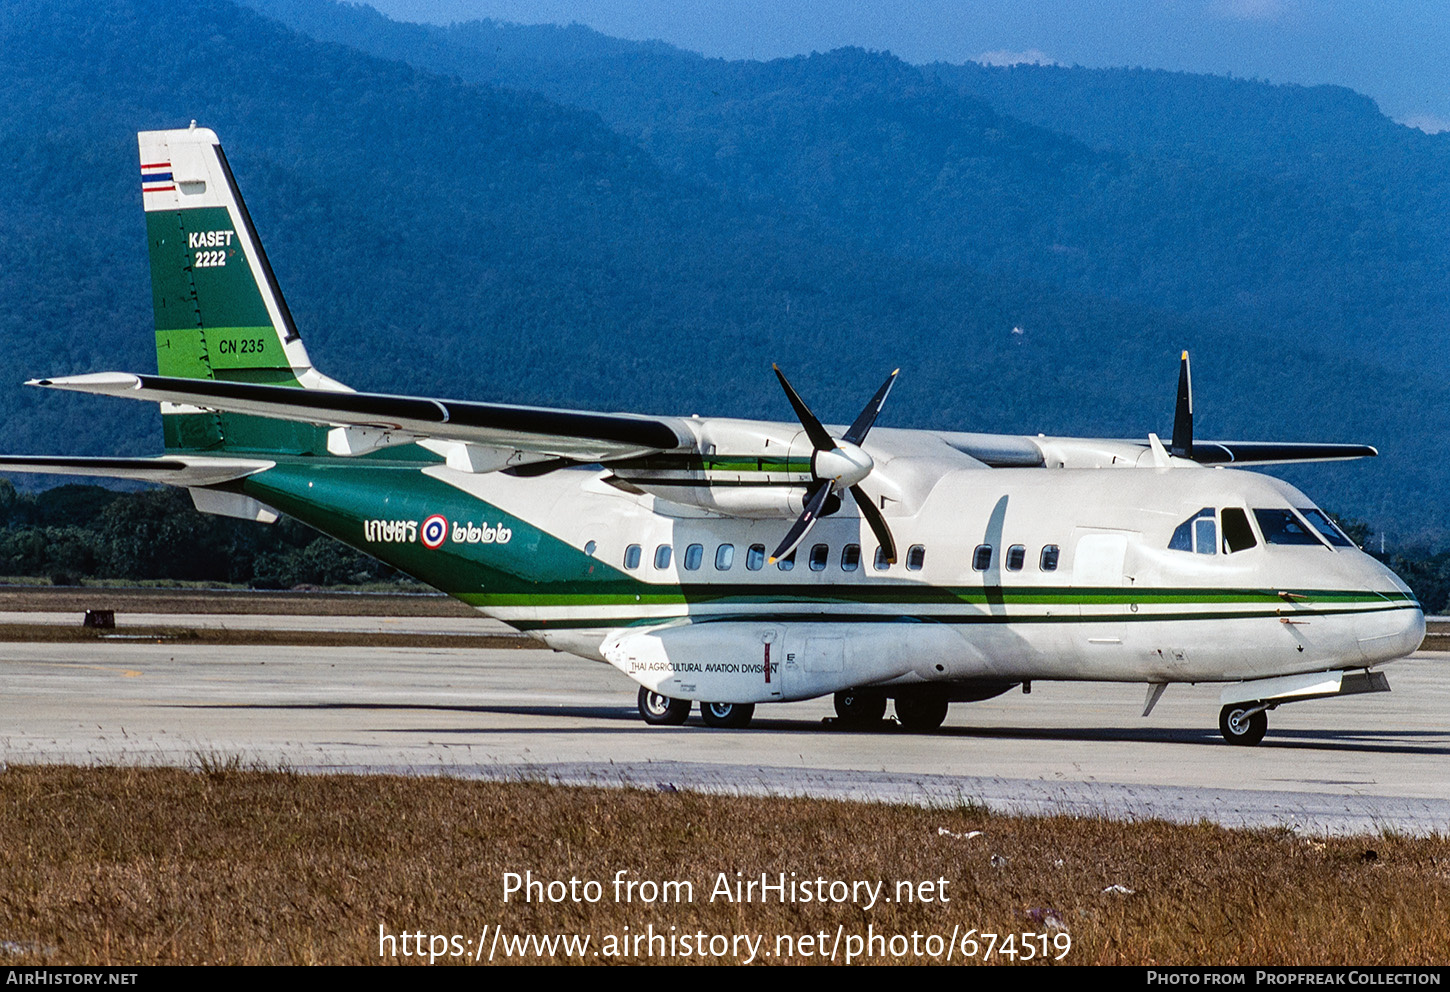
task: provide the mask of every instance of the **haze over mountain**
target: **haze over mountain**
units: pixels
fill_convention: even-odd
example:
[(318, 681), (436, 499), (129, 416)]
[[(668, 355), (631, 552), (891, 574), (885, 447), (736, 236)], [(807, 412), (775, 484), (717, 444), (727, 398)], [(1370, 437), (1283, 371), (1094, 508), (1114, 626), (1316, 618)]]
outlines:
[[(154, 365), (134, 131), (197, 121), (219, 132), (315, 362), (357, 388), (584, 407), (789, 418), (768, 366), (778, 360), (824, 419), (848, 419), (889, 368), (904, 367), (883, 424), (961, 429), (1135, 436), (1169, 427), (1177, 350), (1194, 349), (1201, 436), (1364, 441), (1381, 446), (1382, 459), (1291, 474), (1329, 508), (1410, 535), (1445, 537), (1450, 472), (1431, 455), (1450, 432), (1450, 393), (1438, 347), (1450, 307), (1446, 233), (1450, 138), (1398, 127), (1346, 89), (1283, 87), (1189, 75), (1048, 67), (915, 66), (859, 49), (765, 63), (712, 60), (658, 44), (623, 42), (586, 31), (479, 23), (443, 28), (396, 24), (368, 9), (304, 0), (256, 0), (258, 12), (218, 0), (121, 0), (105, 5), (0, 0), (0, 132), (19, 153), (0, 165), (0, 338), (14, 357), (15, 377)], [(0, 394), (12, 451), (149, 452), (157, 443), (151, 410), (7, 387)]]
[(1444, 86), (1444, 66), (1450, 58), (1450, 9), (1437, 0), (1219, 0), (1114, 0), (1110, 3), (1075, 0), (972, 0), (918, 0), (907, 7), (888, 0), (763, 0), (729, 4), (692, 3), (675, 0), (372, 0), (372, 5), (394, 19), (444, 25), (488, 18), (527, 25), (580, 23), (619, 38), (657, 39), (716, 58), (765, 60), (854, 46), (890, 51), (915, 64), (972, 60), (997, 65), (1021, 62), (1099, 67), (1130, 66), (1311, 85), (1332, 84), (1350, 87), (1373, 98), (1390, 117), (1441, 129), (1450, 127), (1450, 90)]

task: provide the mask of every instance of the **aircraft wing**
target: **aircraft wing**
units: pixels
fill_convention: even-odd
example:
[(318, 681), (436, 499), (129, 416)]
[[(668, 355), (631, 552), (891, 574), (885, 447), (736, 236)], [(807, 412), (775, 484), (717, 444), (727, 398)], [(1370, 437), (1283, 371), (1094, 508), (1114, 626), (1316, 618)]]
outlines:
[(193, 458), (187, 456), (143, 457), (88, 457), (5, 455), (0, 457), (0, 472), (118, 478), (169, 484), (177, 486), (207, 486), (238, 479), (272, 467), (275, 463), (269, 460), (205, 456)]
[(695, 446), (689, 431), (675, 428), (669, 419), (627, 414), (602, 413), (357, 392), (109, 372), (29, 381), (30, 385), (173, 404), (292, 421), (397, 433), (420, 439), (462, 442), (587, 462), (603, 462)]

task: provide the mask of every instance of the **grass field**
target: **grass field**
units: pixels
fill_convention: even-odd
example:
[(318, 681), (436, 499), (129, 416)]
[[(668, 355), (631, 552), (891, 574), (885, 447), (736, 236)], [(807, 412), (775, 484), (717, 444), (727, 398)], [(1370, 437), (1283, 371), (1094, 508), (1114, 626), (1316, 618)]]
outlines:
[[(430, 779), (306, 775), (245, 769), (223, 758), (199, 755), (193, 771), (12, 766), (0, 775), (0, 943), (7, 963), (361, 963), (426, 961), (429, 948), (442, 952), (439, 963), (467, 960), (483, 945), (508, 962), (745, 961), (753, 938), (757, 962), (818, 961), (817, 949), (835, 945), (839, 962), (854, 936), (860, 961), (935, 963), (953, 930), (977, 943), (954, 942), (957, 960), (981, 961), (994, 933), (993, 963), (1013, 963), (1029, 944), (1045, 947), (1068, 964), (1441, 964), (1450, 959), (1450, 839), (1315, 839), (1289, 833), (1070, 818), (1010, 819), (970, 807), (936, 810), (860, 804)], [(791, 902), (710, 900), (715, 884), (793, 873), (801, 884), (818, 879), (882, 883), (885, 900)], [(580, 900), (503, 898), (508, 872), (574, 885)], [(692, 899), (648, 902), (638, 886), (631, 901), (617, 900), (612, 881), (621, 870), (625, 882), (690, 882)], [(506, 959), (496, 952), (523, 935), (590, 935), (582, 957), (533, 945)], [(737, 939), (724, 955), (679, 954), (686, 933), (709, 950), (708, 937)], [(601, 882), (598, 902), (584, 901), (588, 881)], [(653, 933), (656, 952), (627, 942)]]

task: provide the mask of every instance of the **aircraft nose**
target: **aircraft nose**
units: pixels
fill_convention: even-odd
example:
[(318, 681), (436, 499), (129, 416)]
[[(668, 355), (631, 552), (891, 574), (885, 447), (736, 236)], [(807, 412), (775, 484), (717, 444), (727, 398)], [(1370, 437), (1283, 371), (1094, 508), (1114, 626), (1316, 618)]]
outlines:
[(1367, 663), (1374, 664), (1408, 656), (1418, 650), (1424, 639), (1426, 627), (1423, 610), (1410, 589), (1394, 572), (1379, 562), (1366, 556), (1374, 574), (1366, 584), (1389, 603), (1397, 604), (1397, 608), (1380, 609), (1362, 615), (1357, 627), (1360, 650)]
[(1379, 611), (1367, 614), (1359, 626), (1358, 637), (1361, 652), (1367, 663), (1374, 664), (1408, 656), (1418, 650), (1424, 640), (1426, 628), (1423, 610), (1415, 603), (1407, 603), (1403, 608)]

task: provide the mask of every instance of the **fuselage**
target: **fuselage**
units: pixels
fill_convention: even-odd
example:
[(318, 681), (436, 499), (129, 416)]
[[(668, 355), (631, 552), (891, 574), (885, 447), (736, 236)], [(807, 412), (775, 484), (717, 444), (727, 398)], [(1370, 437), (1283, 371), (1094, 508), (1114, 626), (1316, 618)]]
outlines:
[(332, 462), (279, 466), (243, 481), (243, 491), (386, 561), (561, 650), (614, 663), (644, 685), (683, 698), (753, 701), (805, 698), (853, 685), (937, 682), (965, 686), (1049, 679), (1155, 682), (1228, 681), (1375, 665), (1413, 652), (1423, 638), (1423, 612), (1405, 585), (1379, 562), (1311, 523), (1314, 504), (1291, 485), (1257, 473), (1212, 469), (947, 469), (922, 489), (910, 510), (887, 499), (884, 509), (901, 553), (895, 565), (880, 561), (871, 532), (849, 506), (819, 521), (789, 561), (765, 563), (786, 521), (728, 517), (621, 487), (599, 466), (561, 469), (538, 477)]

